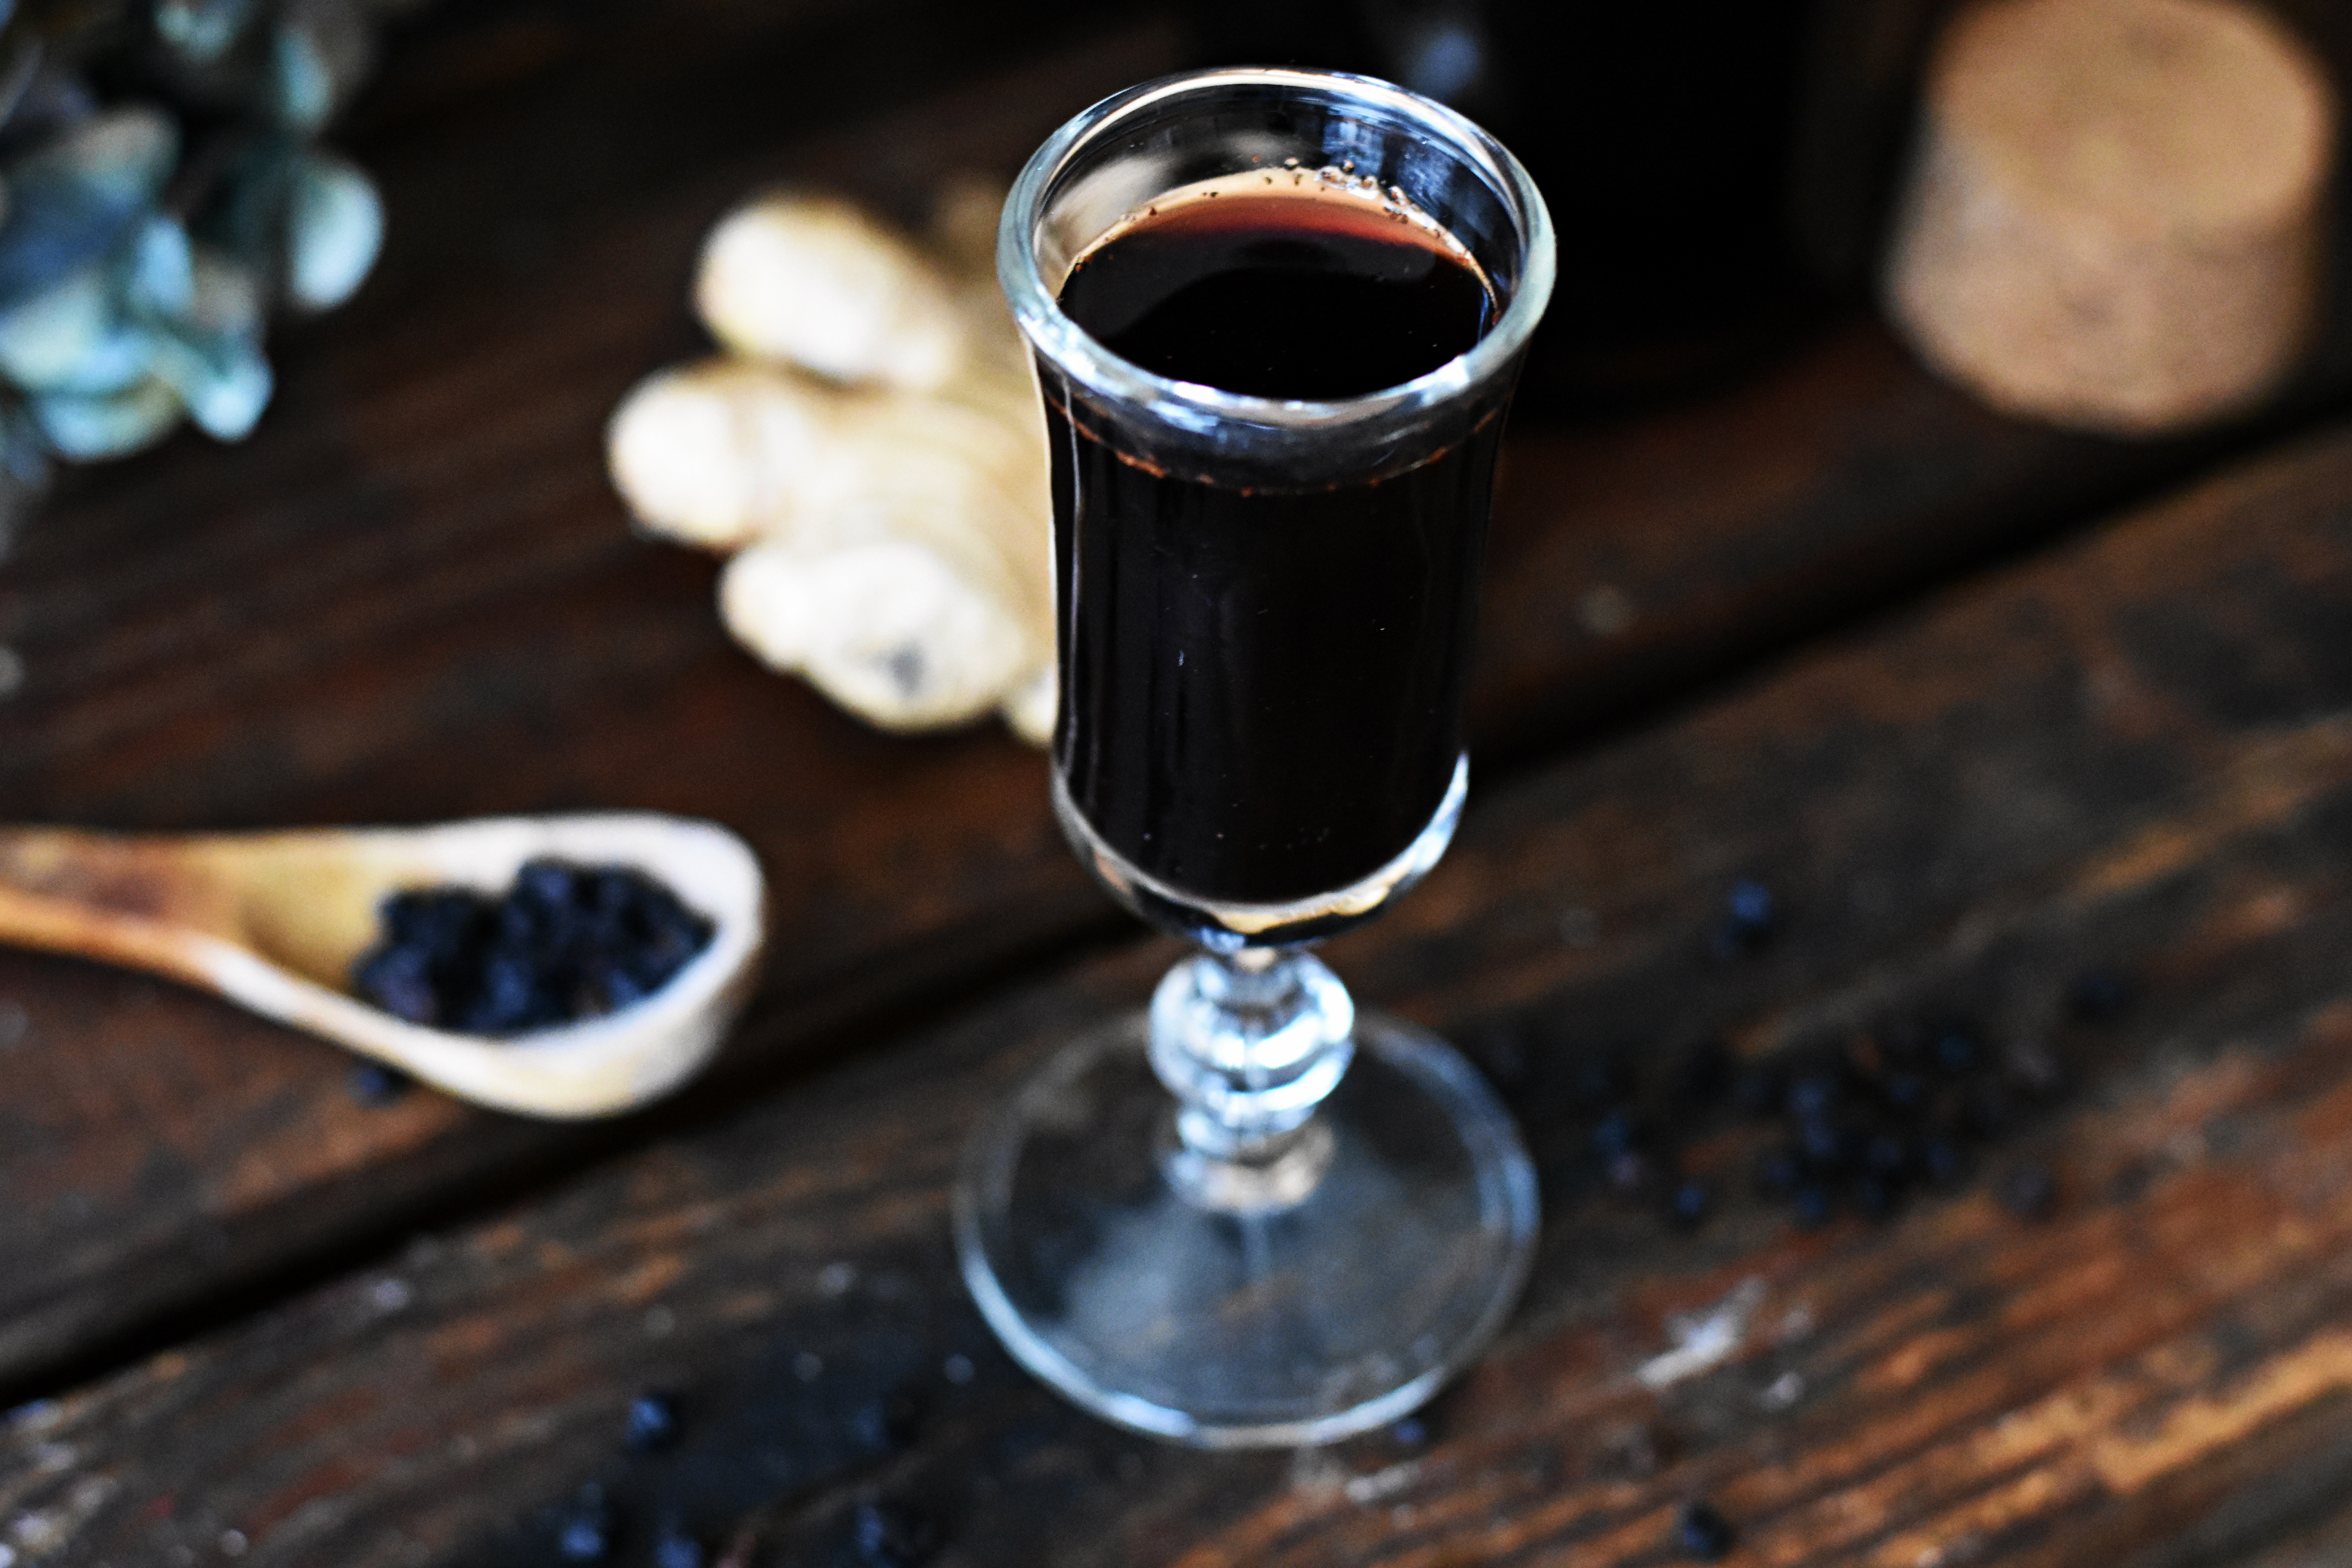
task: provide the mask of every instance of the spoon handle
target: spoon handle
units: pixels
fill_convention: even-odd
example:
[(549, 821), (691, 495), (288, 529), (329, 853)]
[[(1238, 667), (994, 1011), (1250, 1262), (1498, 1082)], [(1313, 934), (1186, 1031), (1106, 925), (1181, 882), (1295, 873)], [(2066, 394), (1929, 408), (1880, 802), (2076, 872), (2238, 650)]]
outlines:
[(205, 951), (235, 926), (235, 900), (204, 865), (202, 858), (184, 853), (183, 841), (45, 827), (0, 827), (0, 942), (66, 952), (160, 973), (204, 985), (212, 983)]

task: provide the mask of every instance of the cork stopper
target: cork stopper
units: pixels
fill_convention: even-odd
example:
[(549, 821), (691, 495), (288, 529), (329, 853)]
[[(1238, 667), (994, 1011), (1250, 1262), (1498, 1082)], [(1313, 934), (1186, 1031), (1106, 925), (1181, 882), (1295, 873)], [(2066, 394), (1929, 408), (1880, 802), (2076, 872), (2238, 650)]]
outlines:
[(2159, 434), (2221, 416), (2260, 400), (2294, 368), (2317, 318), (2322, 226), (2337, 120), (2333, 86), (2309, 49), (2263, 12), (2227, 0), (1993, 0), (1964, 9), (1947, 32), (1929, 68), (1919, 142), (1900, 202), (1885, 284), (1889, 313), (1930, 365), (2005, 411), (2116, 434)]

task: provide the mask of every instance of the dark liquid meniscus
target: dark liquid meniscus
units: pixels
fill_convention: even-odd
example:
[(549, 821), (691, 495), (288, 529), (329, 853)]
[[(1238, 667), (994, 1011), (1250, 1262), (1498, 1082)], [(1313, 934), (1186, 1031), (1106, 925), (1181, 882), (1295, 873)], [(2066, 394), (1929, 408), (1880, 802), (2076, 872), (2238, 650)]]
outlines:
[[(1461, 753), (1460, 721), (1499, 416), (1429, 460), (1377, 480), (1328, 486), (1230, 486), (1168, 473), (1113, 451), (1049, 399), (1063, 669), (1055, 759), (1071, 803), (1107, 846), (1148, 876), (1204, 902), (1287, 903), (1342, 889), (1377, 871), (1412, 844), (1443, 800)], [(1059, 294), (1068, 317), (1121, 357), (1161, 375), (1255, 396), (1341, 400), (1412, 381), (1468, 351), (1494, 321), (1497, 306), (1483, 275), (1444, 231), (1377, 198), (1287, 172), (1261, 194), (1228, 183), (1165, 201), (1116, 230), (1081, 258)]]

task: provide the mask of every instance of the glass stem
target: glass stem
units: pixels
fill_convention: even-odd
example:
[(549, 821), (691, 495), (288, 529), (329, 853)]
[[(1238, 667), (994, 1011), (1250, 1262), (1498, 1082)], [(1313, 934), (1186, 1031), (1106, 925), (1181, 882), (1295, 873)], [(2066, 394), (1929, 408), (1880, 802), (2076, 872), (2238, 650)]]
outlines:
[(1230, 956), (1203, 952), (1175, 966), (1157, 987), (1150, 1012), (1150, 1058), (1155, 1073), (1180, 1102), (1163, 1166), (1179, 1190), (1204, 1206), (1240, 1211), (1287, 1206), (1312, 1191), (1330, 1162), (1332, 1142), (1313, 1113), (1343, 1076), (1353, 1055), (1353, 1005), (1344, 987), (1328, 968), (1306, 952), (1247, 949)]

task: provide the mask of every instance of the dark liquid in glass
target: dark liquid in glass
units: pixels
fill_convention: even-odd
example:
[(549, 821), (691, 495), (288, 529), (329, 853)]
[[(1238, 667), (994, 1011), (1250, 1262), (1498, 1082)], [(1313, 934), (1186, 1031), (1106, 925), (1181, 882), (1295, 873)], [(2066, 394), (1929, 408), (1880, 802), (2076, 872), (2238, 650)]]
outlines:
[[(1235, 488), (1164, 473), (1122, 458), (1068, 418), (1049, 391), (1063, 677), (1055, 758), (1071, 801), (1108, 846), (1146, 874), (1202, 901), (1287, 902), (1340, 889), (1375, 872), (1412, 844), (1441, 803), (1461, 754), (1460, 721), (1500, 412), (1463, 442), (1418, 466), (1374, 481), (1322, 488)], [(1274, 398), (1346, 399), (1415, 379), (1471, 348), (1497, 314), (1484, 277), (1439, 233), (1368, 198), (1307, 187), (1185, 196), (1113, 233), (1082, 258), (1059, 295), (1067, 315), (1121, 357), (1169, 377)]]

